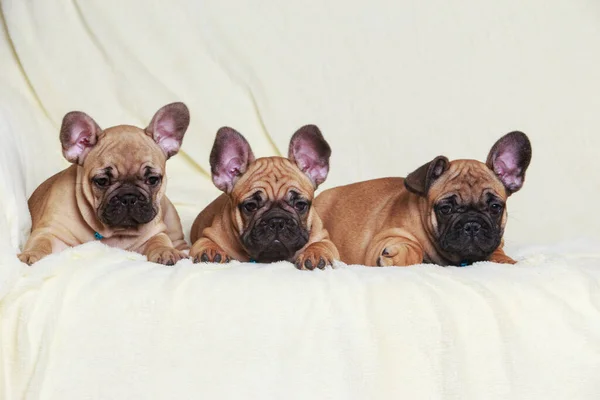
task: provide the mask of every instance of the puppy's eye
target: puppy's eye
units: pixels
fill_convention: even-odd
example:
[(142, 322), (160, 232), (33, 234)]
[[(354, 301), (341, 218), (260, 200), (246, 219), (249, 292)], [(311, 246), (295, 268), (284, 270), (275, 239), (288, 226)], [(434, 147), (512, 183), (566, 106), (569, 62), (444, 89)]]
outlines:
[(161, 178), (158, 176), (149, 176), (146, 180), (146, 184), (147, 184), (151, 186), (155, 186), (159, 183), (160, 183)]
[(106, 177), (96, 177), (98, 178), (93, 178), (92, 180), (96, 186), (101, 187), (107, 187), (110, 182), (108, 178)]
[(258, 206), (257, 203), (253, 202), (248, 202), (243, 204), (243, 207), (246, 212), (251, 213), (257, 210)]
[(439, 212), (443, 214), (444, 215), (449, 215), (452, 211), (452, 206), (446, 204), (439, 207)]
[(305, 211), (308, 207), (308, 203), (304, 201), (299, 200), (294, 204), (294, 208), (299, 212), (301, 213)]
[(501, 212), (503, 208), (502, 204), (497, 203), (493, 203), (490, 205), (490, 209), (492, 213), (497, 214)]

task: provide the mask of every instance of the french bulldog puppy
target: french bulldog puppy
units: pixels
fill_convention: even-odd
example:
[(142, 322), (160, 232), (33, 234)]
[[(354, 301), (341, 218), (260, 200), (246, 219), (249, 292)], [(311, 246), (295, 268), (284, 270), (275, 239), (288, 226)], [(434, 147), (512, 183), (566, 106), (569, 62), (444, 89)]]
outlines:
[(106, 244), (146, 255), (149, 261), (168, 265), (172, 265), (187, 255), (181, 251), (187, 249), (179, 217), (174, 207), (165, 195), (166, 186), (165, 161), (178, 152), (190, 120), (189, 111), (183, 103), (173, 103), (160, 108), (146, 129), (125, 125), (120, 125), (102, 130), (93, 119), (83, 112), (71, 112), (65, 115), (60, 132), (60, 139), (64, 157), (73, 164), (42, 183), (31, 196), (28, 203), (32, 219), (32, 232), (22, 252), (18, 257), (21, 261), (30, 265), (48, 255), (89, 241), (98, 240)]
[(246, 139), (235, 130), (225, 127), (218, 130), (210, 158), (213, 183), (224, 193), (204, 209), (195, 220), (191, 231), (192, 247), (189, 255), (197, 262), (211, 262), (224, 263), (232, 259), (265, 263), (283, 260), (294, 262), (297, 268), (311, 270), (328, 266), (339, 257), (338, 251), (330, 240), (321, 220), (311, 205), (315, 189), (327, 178), (331, 150), (318, 128), (312, 124), (301, 128), (292, 136), (289, 146), (288, 158), (278, 157), (266, 157), (256, 159)]
[(486, 163), (475, 160), (459, 160), (451, 161), (440, 155), (404, 178), (384, 178), (357, 183), (326, 190), (315, 199), (315, 207), (323, 218), (331, 239), (339, 250), (342, 262), (372, 266), (406, 266), (425, 262), (443, 265), (465, 265), (484, 260), (502, 263), (516, 263), (502, 251), (504, 228), (507, 220), (506, 199), (522, 187), (532, 154), (530, 141), (524, 133), (515, 131), (504, 136), (496, 142), (489, 153)]

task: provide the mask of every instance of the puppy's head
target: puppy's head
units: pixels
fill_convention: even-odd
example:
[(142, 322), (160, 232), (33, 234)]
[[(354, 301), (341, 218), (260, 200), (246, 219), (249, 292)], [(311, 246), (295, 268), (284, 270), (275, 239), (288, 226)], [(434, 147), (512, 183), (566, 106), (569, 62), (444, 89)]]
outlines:
[(292, 261), (294, 254), (307, 243), (310, 231), (313, 211), (311, 206), (315, 190), (326, 178), (329, 168), (330, 147), (317, 127), (313, 125), (308, 125), (299, 129), (292, 137), (289, 145), (288, 158), (276, 157), (255, 158), (249, 144), (241, 134), (230, 128), (222, 128), (218, 131), (210, 157), (211, 171), (214, 184), (221, 190), (229, 195), (231, 203), (231, 218), (242, 245), (252, 259), (261, 262), (284, 260)]
[(190, 120), (188, 108), (182, 103), (172, 103), (161, 108), (155, 115), (146, 129), (125, 125), (117, 126), (102, 130), (91, 117), (82, 112), (69, 112), (63, 119), (60, 136), (64, 156), (68, 161), (80, 165), (83, 170), (82, 188), (84, 195), (92, 205), (100, 222), (113, 229), (132, 228), (145, 224), (153, 220), (159, 213), (161, 199), (165, 191), (165, 161), (178, 152)]
[(445, 156), (439, 156), (407, 176), (404, 182), (408, 190), (427, 199), (427, 209), (423, 214), (427, 217), (423, 222), (440, 252), (455, 264), (470, 263), (487, 259), (500, 245), (507, 217), (506, 206), (507, 198), (522, 187), (531, 158), (532, 151), (530, 141), (523, 132), (511, 132), (498, 140), (491, 149), (485, 164), (475, 160), (457, 160), (450, 162)]

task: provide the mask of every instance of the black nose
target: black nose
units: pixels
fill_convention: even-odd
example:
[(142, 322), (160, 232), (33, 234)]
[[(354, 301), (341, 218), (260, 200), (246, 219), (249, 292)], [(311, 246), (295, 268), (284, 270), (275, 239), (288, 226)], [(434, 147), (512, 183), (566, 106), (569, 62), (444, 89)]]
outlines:
[(126, 194), (119, 196), (119, 200), (122, 205), (126, 206), (130, 206), (135, 205), (138, 200), (138, 196), (134, 194)]
[(283, 229), (285, 226), (285, 222), (284, 218), (275, 217), (268, 220), (268, 225), (270, 229), (278, 231)]
[(463, 226), (463, 230), (466, 235), (473, 236), (477, 236), (481, 228), (481, 224), (480, 224), (476, 222), (468, 222)]

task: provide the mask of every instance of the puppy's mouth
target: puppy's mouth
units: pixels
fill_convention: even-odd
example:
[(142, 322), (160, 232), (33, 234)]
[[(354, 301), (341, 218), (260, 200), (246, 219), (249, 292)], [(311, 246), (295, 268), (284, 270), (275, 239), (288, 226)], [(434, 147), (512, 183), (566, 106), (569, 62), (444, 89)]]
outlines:
[(501, 240), (501, 231), (484, 218), (465, 218), (454, 222), (440, 238), (439, 243), (442, 250), (449, 254), (460, 263), (471, 263), (486, 260), (500, 244)]
[(308, 231), (302, 227), (299, 221), (290, 213), (280, 210), (273, 210), (267, 212), (248, 230), (242, 235), (241, 240), (252, 259), (257, 261), (266, 263), (285, 260), (291, 261), (296, 252), (304, 246), (308, 241)]
[(113, 228), (133, 228), (151, 222), (159, 212), (152, 203), (151, 199), (139, 191), (128, 191), (114, 194), (99, 209), (99, 218), (102, 223)]

